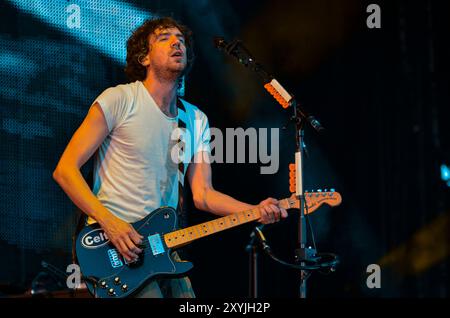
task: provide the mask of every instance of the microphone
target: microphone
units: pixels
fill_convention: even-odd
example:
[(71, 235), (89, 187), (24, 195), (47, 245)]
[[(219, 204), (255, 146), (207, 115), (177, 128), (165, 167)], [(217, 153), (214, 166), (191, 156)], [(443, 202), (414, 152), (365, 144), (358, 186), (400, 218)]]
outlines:
[(256, 72), (261, 71), (261, 66), (255, 62), (253, 57), (240, 40), (234, 40), (229, 43), (227, 43), (223, 37), (214, 37), (214, 46), (220, 50), (224, 50), (228, 54), (234, 57), (242, 64), (247, 67), (251, 64)]
[(284, 109), (293, 106), (295, 107), (303, 118), (310, 123), (313, 128), (318, 132), (321, 132), (324, 128), (316, 118), (302, 110), (300, 106), (296, 102), (294, 98), (273, 76), (269, 75), (260, 64), (256, 62), (248, 50), (240, 40), (234, 40), (229, 43), (227, 43), (223, 37), (216, 36), (214, 39), (214, 45), (217, 49), (221, 50), (234, 57), (242, 64), (247, 67), (250, 66), (254, 71), (260, 75), (264, 83), (264, 87)]

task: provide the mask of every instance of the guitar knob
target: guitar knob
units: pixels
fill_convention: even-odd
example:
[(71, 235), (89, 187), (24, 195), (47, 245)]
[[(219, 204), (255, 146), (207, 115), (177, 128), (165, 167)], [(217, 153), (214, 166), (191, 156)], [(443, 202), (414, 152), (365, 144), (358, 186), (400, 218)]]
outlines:
[(115, 285), (119, 285), (121, 282), (119, 277), (115, 277), (114, 279), (114, 283)]
[(108, 291), (108, 295), (111, 296), (115, 296), (115, 292), (113, 288), (110, 288)]
[(100, 283), (100, 287), (104, 289), (107, 287), (106, 281), (101, 281)]
[(128, 286), (125, 284), (123, 284), (121, 288), (123, 292), (126, 292), (128, 290)]

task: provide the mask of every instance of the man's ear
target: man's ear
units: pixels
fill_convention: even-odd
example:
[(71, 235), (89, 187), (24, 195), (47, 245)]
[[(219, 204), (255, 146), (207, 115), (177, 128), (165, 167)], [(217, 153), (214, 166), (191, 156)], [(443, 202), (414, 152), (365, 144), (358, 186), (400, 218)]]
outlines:
[(149, 57), (148, 54), (144, 56), (142, 56), (142, 55), (138, 57), (138, 61), (142, 66), (147, 67), (150, 63)]

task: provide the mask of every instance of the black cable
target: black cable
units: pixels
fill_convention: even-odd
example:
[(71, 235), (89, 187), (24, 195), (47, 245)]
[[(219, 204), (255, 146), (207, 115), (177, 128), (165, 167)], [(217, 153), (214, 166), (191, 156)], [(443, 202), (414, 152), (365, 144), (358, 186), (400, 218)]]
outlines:
[(93, 285), (94, 297), (95, 298), (97, 298), (97, 294), (98, 282), (100, 280), (95, 277), (91, 276), (82, 276), (81, 279), (92, 284)]
[[(266, 240), (260, 228), (256, 227), (255, 230), (255, 237), (257, 237), (261, 244), (264, 250), (272, 259), (281, 264), (297, 270), (315, 270), (329, 268), (327, 269), (334, 268), (339, 263), (339, 259), (337, 255), (330, 253), (316, 253), (314, 259), (302, 259), (298, 260), (298, 262), (307, 264), (305, 265), (292, 264), (282, 260), (275, 256), (271, 250), (270, 246), (266, 242)], [(324, 261), (321, 259), (326, 257), (330, 258), (330, 261)]]
[(310, 230), (312, 240), (314, 248), (316, 251), (317, 252), (318, 250), (316, 246), (315, 238), (314, 235), (314, 231), (313, 231), (311, 223), (309, 217), (308, 208), (306, 202), (306, 197), (305, 199), (305, 204), (304, 204), (306, 212), (305, 215), (306, 221)]
[(296, 264), (288, 263), (276, 257), (272, 252), (269, 246), (265, 242), (263, 245), (263, 250), (274, 260), (281, 264), (297, 270), (312, 270), (327, 269), (335, 267), (339, 262), (337, 255), (330, 253), (324, 253), (316, 254), (317, 258), (329, 257), (333, 260), (327, 261), (318, 261), (314, 260), (314, 261), (302, 259), (299, 261), (306, 264), (312, 264), (310, 265), (300, 265)]
[[(315, 250), (316, 250), (316, 254), (318, 254), (318, 251), (317, 246), (315, 240), (314, 232), (312, 226), (312, 224), (309, 218), (308, 208), (307, 204), (305, 204), (305, 208), (306, 212), (305, 215), (311, 235), (312, 242)], [(331, 267), (326, 269), (327, 270), (326, 273), (323, 269), (319, 269), (318, 271), (319, 273), (324, 275), (328, 275), (335, 270), (334, 267)], [(309, 276), (312, 274), (310, 273), (307, 275)]]

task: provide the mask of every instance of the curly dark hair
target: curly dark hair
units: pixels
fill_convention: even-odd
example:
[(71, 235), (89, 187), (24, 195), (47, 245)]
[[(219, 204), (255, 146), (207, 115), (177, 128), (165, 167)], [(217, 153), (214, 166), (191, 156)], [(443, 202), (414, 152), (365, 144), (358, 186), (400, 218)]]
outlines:
[(138, 61), (149, 53), (149, 36), (157, 30), (160, 29), (172, 28), (174, 27), (178, 28), (183, 35), (185, 40), (187, 59), (187, 64), (183, 72), (182, 76), (184, 76), (188, 73), (192, 66), (194, 59), (192, 32), (185, 26), (181, 24), (171, 17), (158, 17), (147, 20), (133, 32), (127, 42), (127, 54), (125, 72), (131, 83), (137, 80), (143, 81), (146, 77), (146, 68)]

